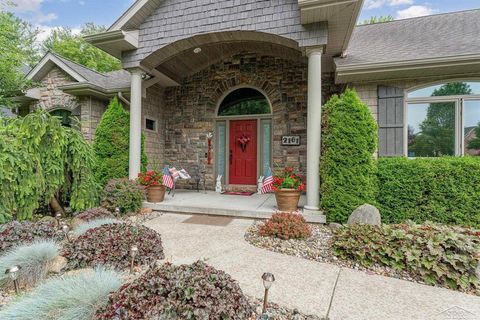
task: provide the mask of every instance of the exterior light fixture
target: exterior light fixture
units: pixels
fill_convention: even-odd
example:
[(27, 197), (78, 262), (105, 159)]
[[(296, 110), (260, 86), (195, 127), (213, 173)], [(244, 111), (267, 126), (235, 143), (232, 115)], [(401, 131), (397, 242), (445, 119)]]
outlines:
[(200, 54), (198, 53), (202, 52), (202, 49), (199, 47), (196, 48), (192, 51), (196, 54)]
[(21, 267), (19, 266), (12, 266), (12, 267), (6, 270), (5, 274), (6, 274), (13, 280), (14, 284), (15, 292), (18, 296), (19, 292), (18, 279), (18, 272), (20, 271)]
[(64, 224), (66, 225), (63, 225), (62, 229), (68, 242), (70, 242), (69, 233), (70, 227), (69, 229), (68, 225)]
[(60, 220), (62, 216), (63, 215), (59, 212), (57, 212), (55, 216), (55, 218), (57, 221), (57, 225), (60, 229)]
[(116, 207), (115, 209), (115, 213), (118, 217), (120, 215), (121, 211), (119, 207)]
[(268, 319), (267, 311), (268, 297), (268, 292), (272, 285), (275, 280), (275, 278), (273, 274), (269, 273), (264, 273), (262, 276), (263, 284), (265, 289), (263, 307), (262, 314), (262, 318), (264, 319)]
[(131, 260), (130, 273), (133, 273), (134, 266), (135, 260), (135, 258), (138, 252), (138, 247), (136, 245), (132, 245), (130, 249)]

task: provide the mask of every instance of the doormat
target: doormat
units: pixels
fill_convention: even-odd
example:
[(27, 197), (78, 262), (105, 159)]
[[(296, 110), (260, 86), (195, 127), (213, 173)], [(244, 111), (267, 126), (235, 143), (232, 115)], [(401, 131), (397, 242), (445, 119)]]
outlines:
[(222, 195), (232, 195), (247, 196), (251, 196), (256, 193), (254, 192), (223, 192)]

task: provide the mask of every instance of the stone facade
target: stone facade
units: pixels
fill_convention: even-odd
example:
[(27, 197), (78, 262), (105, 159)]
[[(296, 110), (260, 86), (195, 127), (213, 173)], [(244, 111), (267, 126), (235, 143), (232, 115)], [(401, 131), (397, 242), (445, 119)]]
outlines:
[(80, 121), (82, 133), (89, 142), (93, 141), (95, 130), (106, 108), (108, 102), (91, 96), (83, 96), (79, 97), (73, 96), (64, 92), (58, 88), (64, 85), (78, 82), (61, 69), (55, 66), (47, 74), (40, 82), (38, 89), (40, 94), (40, 99), (29, 106), (30, 111), (40, 107), (50, 112), (57, 109), (64, 109), (72, 112), (72, 115), (77, 116)]
[(58, 108), (67, 109), (73, 112), (78, 107), (78, 103), (76, 97), (65, 93), (57, 87), (77, 82), (60, 68), (54, 66), (41, 81), (39, 86), (40, 100), (33, 103), (30, 107), (31, 109), (40, 108), (50, 111)]
[[(242, 53), (213, 65), (198, 73), (183, 80), (180, 87), (174, 87), (166, 89), (164, 99), (165, 137), (164, 162), (171, 165), (183, 166), (187, 168), (199, 164), (206, 167), (206, 180), (208, 189), (213, 189), (215, 181), (215, 160), (210, 165), (206, 165), (207, 140), (206, 134), (215, 131), (216, 109), (222, 97), (233, 88), (244, 86), (249, 86), (259, 89), (265, 93), (273, 108), (272, 122), (273, 128), (272, 156), (274, 165), (285, 166), (294, 166), (305, 172), (306, 166), (306, 153), (307, 81), (307, 61), (295, 62), (277, 58), (247, 53)], [(281, 145), (281, 136), (290, 134), (301, 136), (301, 146), (287, 147)], [(331, 77), (325, 77), (325, 94), (330, 95), (335, 87), (331, 81)], [(193, 181), (188, 185), (183, 187), (193, 187)], [(212, 159), (216, 159), (213, 153)]]
[[(142, 127), (145, 138), (145, 151), (148, 157), (150, 168), (162, 169), (164, 164), (165, 128), (165, 122), (163, 114), (164, 109), (162, 108), (163, 104), (163, 91), (164, 89), (158, 86), (154, 86), (147, 89), (146, 96), (142, 102)], [(147, 130), (145, 126), (146, 118), (156, 121), (156, 130), (154, 131)]]

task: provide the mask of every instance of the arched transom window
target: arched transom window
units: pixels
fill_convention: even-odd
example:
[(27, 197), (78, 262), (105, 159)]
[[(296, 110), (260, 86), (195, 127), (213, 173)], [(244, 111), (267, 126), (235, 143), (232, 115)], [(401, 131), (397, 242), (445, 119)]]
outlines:
[(218, 110), (218, 116), (234, 116), (253, 115), (257, 115), (270, 114), (271, 110), (270, 105), (266, 97), (260, 92), (252, 88), (240, 88), (229, 93), (223, 100)]
[(407, 96), (407, 153), (408, 157), (429, 157), (463, 155), (480, 156), (480, 81), (453, 81), (410, 91)]

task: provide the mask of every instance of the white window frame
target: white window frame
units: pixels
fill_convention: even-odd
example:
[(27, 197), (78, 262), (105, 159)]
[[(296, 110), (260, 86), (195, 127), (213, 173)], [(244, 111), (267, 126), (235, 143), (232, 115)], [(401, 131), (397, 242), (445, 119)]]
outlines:
[(464, 156), (464, 121), (464, 111), (465, 101), (480, 101), (480, 95), (460, 95), (446, 96), (432, 97), (412, 98), (408, 98), (409, 93), (425, 88), (426, 88), (440, 84), (445, 84), (455, 82), (480, 82), (479, 80), (468, 80), (463, 79), (459, 80), (455, 80), (443, 81), (439, 83), (434, 83), (427, 86), (416, 87), (405, 91), (404, 108), (404, 155), (409, 158), (408, 149), (408, 128), (409, 124), (408, 119), (408, 106), (412, 104), (426, 104), (440, 102), (455, 102), (455, 156)]

